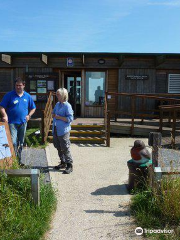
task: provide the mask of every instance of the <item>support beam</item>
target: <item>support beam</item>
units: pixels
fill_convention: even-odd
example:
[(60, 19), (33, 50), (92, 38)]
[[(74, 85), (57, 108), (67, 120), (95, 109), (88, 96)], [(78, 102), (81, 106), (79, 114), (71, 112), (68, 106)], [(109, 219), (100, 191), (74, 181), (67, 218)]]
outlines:
[(2, 54), (2, 61), (7, 63), (10, 64), (12, 63), (12, 59), (10, 55), (4, 54)]
[(48, 59), (47, 55), (43, 54), (42, 53), (41, 60), (41, 61), (47, 65), (48, 63)]
[(125, 57), (123, 56), (125, 55), (119, 55), (118, 59), (119, 65), (120, 68), (124, 62)]
[(84, 67), (85, 63), (85, 57), (83, 53), (82, 58), (82, 64)]
[(166, 61), (166, 55), (160, 55), (156, 57), (156, 67), (162, 64)]

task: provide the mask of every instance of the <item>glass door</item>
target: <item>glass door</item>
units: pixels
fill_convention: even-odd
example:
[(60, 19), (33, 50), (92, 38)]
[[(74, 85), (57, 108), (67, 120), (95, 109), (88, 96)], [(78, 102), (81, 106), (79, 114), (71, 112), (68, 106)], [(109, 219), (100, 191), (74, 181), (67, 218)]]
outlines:
[(69, 95), (69, 102), (72, 106), (74, 112), (74, 116), (77, 117), (77, 116), (81, 116), (81, 78), (82, 77), (71, 74), (72, 75), (68, 74), (70, 75), (65, 75), (65, 87), (67, 88)]

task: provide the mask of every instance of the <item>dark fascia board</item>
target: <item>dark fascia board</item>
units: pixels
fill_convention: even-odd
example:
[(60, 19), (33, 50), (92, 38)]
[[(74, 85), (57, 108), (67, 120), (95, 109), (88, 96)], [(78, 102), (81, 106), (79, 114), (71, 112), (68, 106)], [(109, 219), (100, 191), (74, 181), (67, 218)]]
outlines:
[(115, 53), (109, 52), (0, 52), (0, 54), (5, 54), (10, 55), (13, 57), (41, 57), (43, 53), (44, 54), (49, 57), (82, 57), (83, 54), (86, 58), (87, 57), (93, 58), (91, 57), (104, 58), (111, 57), (115, 58), (119, 58), (120, 55), (126, 57), (138, 57), (136, 58), (142, 57), (146, 58), (156, 57), (160, 55), (162, 56), (165, 55), (166, 57), (175, 58), (179, 58), (180, 60), (180, 53), (133, 53), (113, 52)]

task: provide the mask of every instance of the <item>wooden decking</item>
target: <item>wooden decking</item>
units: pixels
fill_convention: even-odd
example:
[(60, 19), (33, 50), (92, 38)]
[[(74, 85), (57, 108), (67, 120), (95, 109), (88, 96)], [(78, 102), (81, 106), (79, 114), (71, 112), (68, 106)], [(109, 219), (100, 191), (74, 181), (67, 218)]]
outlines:
[[(125, 118), (118, 118), (116, 122), (113, 120), (110, 121), (110, 128), (111, 136), (116, 135), (128, 136), (137, 137), (149, 137), (149, 133), (152, 132), (159, 132), (159, 119), (151, 119), (153, 120), (148, 119), (144, 119), (143, 123), (142, 124), (141, 119), (134, 119), (134, 124), (135, 122), (133, 135), (131, 135), (131, 119)], [(172, 123), (169, 123), (168, 120), (164, 120), (163, 126), (162, 137), (162, 146), (169, 148), (171, 148), (171, 143), (172, 139), (171, 135), (172, 127)], [(99, 125), (103, 125), (104, 123), (104, 119), (102, 118), (78, 118), (73, 121), (72, 125), (80, 125), (78, 126), (85, 125), (95, 125), (93, 126)], [(175, 142), (175, 147), (176, 149), (180, 149), (180, 129), (179, 131), (180, 122), (177, 122), (177, 126)]]
[(72, 123), (72, 125), (82, 125), (80, 124), (85, 125), (104, 125), (104, 118), (75, 118)]
[[(154, 132), (159, 131), (159, 119), (154, 119), (150, 120), (145, 118), (142, 124), (141, 119), (135, 119), (134, 122), (135, 123), (134, 128), (133, 137), (148, 137), (150, 132)], [(112, 119), (110, 122), (110, 128), (111, 136), (115, 134), (119, 135), (130, 136), (131, 136), (131, 119), (125, 118), (118, 118), (116, 122)], [(80, 127), (83, 126), (90, 125), (95, 127), (100, 125), (104, 125), (104, 118), (77, 118), (72, 122), (72, 126)], [(163, 124), (162, 139), (162, 145), (170, 146), (171, 142), (171, 129), (172, 131), (171, 125), (166, 119)], [(176, 130), (176, 137), (175, 141), (176, 145), (176, 148), (180, 149), (180, 130)], [(179, 128), (178, 125), (180, 125), (180, 122), (177, 122), (177, 129)], [(72, 130), (72, 133), (75, 133), (75, 131)], [(73, 134), (71, 135), (75, 135), (77, 134)], [(41, 120), (40, 118), (39, 121)]]

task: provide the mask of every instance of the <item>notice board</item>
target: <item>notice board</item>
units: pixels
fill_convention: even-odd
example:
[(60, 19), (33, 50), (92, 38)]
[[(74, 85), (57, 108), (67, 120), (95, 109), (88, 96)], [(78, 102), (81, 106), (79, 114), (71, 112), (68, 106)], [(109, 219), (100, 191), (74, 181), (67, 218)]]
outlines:
[(12, 143), (11, 136), (8, 123), (4, 122), (0, 122), (0, 168), (8, 168), (12, 165), (13, 157), (15, 156), (14, 151), (13, 145)]

